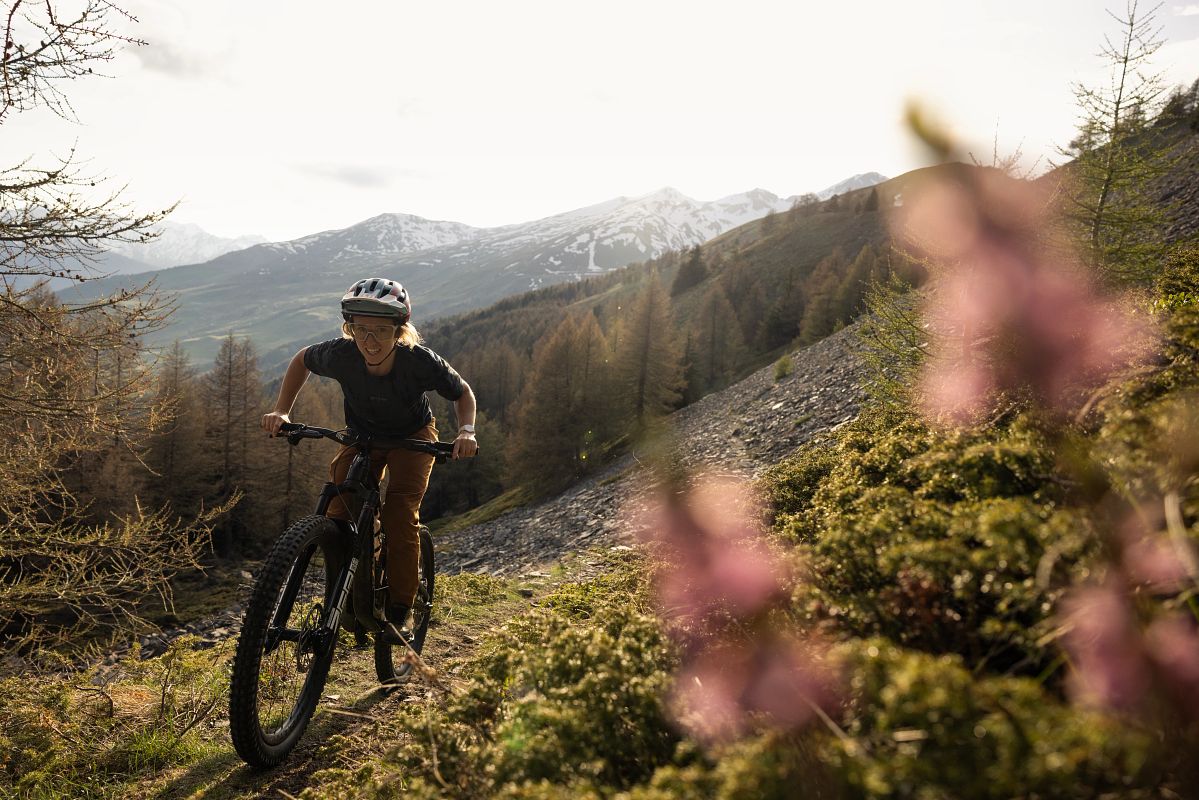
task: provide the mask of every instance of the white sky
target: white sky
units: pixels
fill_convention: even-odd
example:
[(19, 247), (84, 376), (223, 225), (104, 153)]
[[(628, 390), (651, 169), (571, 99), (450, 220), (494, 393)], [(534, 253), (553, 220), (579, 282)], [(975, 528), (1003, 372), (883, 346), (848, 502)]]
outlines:
[[(174, 218), (225, 236), (253, 233), (280, 240), (349, 225), (382, 212), (404, 212), (486, 226), (525, 221), (623, 195), (636, 195), (671, 185), (699, 200), (761, 187), (785, 195), (822, 188), (854, 173), (875, 170), (894, 176), (922, 163), (900, 121), (907, 97), (920, 97), (987, 159), (997, 123), (1003, 153), (1020, 145), (1031, 160), (1070, 140), (1074, 126), (1071, 81), (1100, 82), (1107, 74), (1096, 54), (1104, 33), (1116, 32), (1100, 0), (860, 0), (853, 2), (655, 0), (458, 2), (448, 3), (270, 0), (136, 0), (123, 4), (141, 19), (134, 32), (150, 45), (121, 55), (107, 69), (112, 78), (76, 82), (69, 91), (81, 124), (66, 124), (46, 114), (27, 114), (5, 122), (6, 161), (77, 144), (97, 169), (128, 185), (127, 197), (146, 210), (183, 200)], [(1171, 84), (1199, 78), (1199, 3), (1166, 1), (1158, 15), (1168, 42), (1155, 60)]]

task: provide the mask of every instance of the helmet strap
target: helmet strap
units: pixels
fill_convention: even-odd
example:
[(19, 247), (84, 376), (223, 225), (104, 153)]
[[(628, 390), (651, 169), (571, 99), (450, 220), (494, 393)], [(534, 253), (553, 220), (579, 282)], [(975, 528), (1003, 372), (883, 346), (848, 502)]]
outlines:
[(381, 365), (383, 363), (389, 358), (396, 349), (396, 345), (393, 340), (392, 347), (384, 357), (377, 362), (372, 363), (366, 360), (364, 355), (364, 361), (367, 365), (372, 367)]

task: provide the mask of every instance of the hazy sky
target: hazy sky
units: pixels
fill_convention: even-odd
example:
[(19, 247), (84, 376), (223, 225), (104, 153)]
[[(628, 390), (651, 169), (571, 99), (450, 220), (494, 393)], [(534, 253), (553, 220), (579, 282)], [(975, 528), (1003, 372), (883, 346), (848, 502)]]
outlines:
[[(110, 77), (79, 81), (69, 90), (81, 124), (66, 124), (46, 114), (27, 114), (5, 122), (6, 159), (64, 149), (74, 141), (96, 167), (128, 186), (127, 197), (145, 209), (183, 200), (174, 218), (225, 236), (255, 233), (278, 240), (351, 224), (381, 212), (403, 212), (485, 226), (524, 221), (621, 195), (641, 194), (669, 185), (703, 200), (759, 187), (787, 195), (820, 188), (855, 173), (874, 170), (895, 176), (921, 163), (900, 122), (906, 98), (920, 97), (988, 159), (996, 126), (1004, 153), (1021, 144), (1031, 160), (1070, 140), (1074, 122), (1070, 83), (1105, 81), (1107, 72), (1096, 55), (1104, 33), (1117, 31), (1098, 0), (923, 0), (846, 2), (655, 0), (441, 3), (268, 0), (139, 0), (123, 4), (141, 20), (133, 31), (150, 45), (125, 52), (108, 67)], [(1167, 3), (1157, 13), (1167, 41), (1156, 62), (1172, 84), (1199, 78), (1199, 2)]]

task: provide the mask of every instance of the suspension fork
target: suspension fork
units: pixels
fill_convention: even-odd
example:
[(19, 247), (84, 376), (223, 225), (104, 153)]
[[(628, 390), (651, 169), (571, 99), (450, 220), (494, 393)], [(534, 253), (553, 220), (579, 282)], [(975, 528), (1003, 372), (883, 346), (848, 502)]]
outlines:
[[(323, 628), (330, 635), (335, 635), (353, 588), (355, 576), (361, 561), (358, 554), (361, 549), (361, 538), (368, 536), (373, 537), (373, 520), (378, 508), (379, 499), (378, 490), (371, 490), (363, 502), (357, 527), (349, 521), (341, 520), (335, 521), (346, 535), (346, 540), (350, 545), (349, 556), (334, 585), (333, 600), (329, 615)], [(355, 615), (361, 623), (369, 627), (374, 623), (373, 609), (359, 609), (355, 606)], [(366, 552), (373, 554), (373, 540)]]

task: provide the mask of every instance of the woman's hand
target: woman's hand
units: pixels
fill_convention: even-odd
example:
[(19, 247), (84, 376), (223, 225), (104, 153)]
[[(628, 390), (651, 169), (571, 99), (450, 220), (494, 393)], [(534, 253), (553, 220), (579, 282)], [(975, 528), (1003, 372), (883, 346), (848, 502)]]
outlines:
[(290, 422), (289, 414), (272, 411), (263, 416), (261, 422), (261, 427), (270, 434), (277, 435), (282, 425)]
[(455, 441), (452, 456), (453, 460), (472, 457), (478, 452), (478, 445), (474, 434), (467, 432), (460, 432)]

